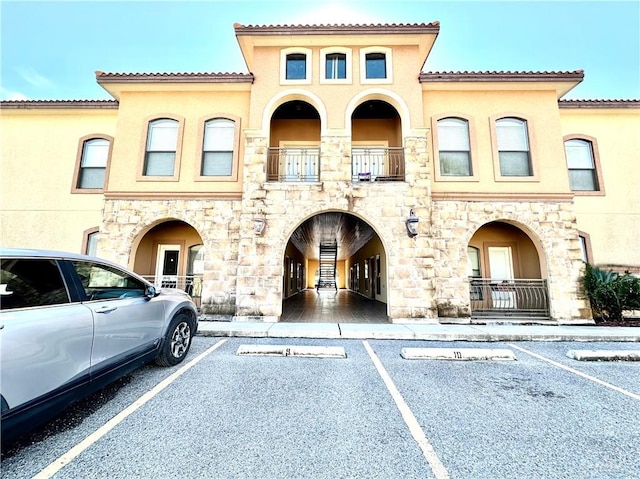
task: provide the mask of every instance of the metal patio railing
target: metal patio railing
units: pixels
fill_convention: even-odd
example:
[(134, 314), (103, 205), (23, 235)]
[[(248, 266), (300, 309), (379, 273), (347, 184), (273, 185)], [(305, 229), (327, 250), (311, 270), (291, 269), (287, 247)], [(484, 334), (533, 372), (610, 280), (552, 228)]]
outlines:
[(188, 293), (192, 298), (197, 307), (200, 307), (201, 303), (202, 285), (202, 275), (193, 275), (179, 276), (167, 275), (163, 276), (147, 275), (143, 275), (142, 277), (156, 286), (161, 288), (180, 289)]
[(400, 147), (389, 148), (377, 147), (360, 147), (356, 148), (352, 148), (352, 182), (365, 181), (404, 181), (405, 164), (404, 157), (404, 148)]
[(511, 317), (525, 317), (550, 318), (548, 287), (545, 279), (519, 279), (507, 280), (481, 279), (471, 278), (470, 283), (470, 304), (472, 317), (486, 316)]
[(267, 181), (272, 182), (315, 182), (320, 180), (320, 148), (316, 147), (290, 147), (286, 148), (268, 148)]

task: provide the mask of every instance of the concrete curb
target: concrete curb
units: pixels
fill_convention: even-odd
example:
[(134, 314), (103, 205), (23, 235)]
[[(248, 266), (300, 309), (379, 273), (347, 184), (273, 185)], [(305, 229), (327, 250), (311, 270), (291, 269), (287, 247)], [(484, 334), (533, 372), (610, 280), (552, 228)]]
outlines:
[(308, 346), (265, 345), (240, 345), (236, 353), (237, 356), (246, 355), (273, 356), (296, 357), (321, 358), (347, 358), (344, 347)]
[(465, 325), (397, 323), (374, 324), (352, 323), (283, 323), (199, 321), (198, 334), (202, 336), (225, 337), (280, 338), (335, 339), (370, 339), (489, 342), (516, 341), (611, 342), (640, 342), (640, 327), (615, 327), (540, 325)]
[(485, 360), (515, 360), (517, 359), (513, 351), (505, 349), (483, 349), (461, 348), (402, 348), (400, 354), (403, 359), (414, 360), (453, 360), (462, 361)]
[(569, 358), (581, 361), (640, 361), (640, 350), (569, 350), (566, 354)]

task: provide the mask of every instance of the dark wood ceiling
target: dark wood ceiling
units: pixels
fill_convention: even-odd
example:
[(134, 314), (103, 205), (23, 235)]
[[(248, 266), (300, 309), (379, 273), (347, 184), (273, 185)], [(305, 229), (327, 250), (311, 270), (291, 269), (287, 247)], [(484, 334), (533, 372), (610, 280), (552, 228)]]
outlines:
[(328, 212), (319, 214), (307, 220), (295, 230), (290, 239), (294, 246), (308, 259), (318, 259), (320, 243), (337, 243), (338, 249), (338, 259), (343, 260), (353, 255), (369, 241), (374, 237), (375, 233), (369, 225), (353, 215), (337, 212)]

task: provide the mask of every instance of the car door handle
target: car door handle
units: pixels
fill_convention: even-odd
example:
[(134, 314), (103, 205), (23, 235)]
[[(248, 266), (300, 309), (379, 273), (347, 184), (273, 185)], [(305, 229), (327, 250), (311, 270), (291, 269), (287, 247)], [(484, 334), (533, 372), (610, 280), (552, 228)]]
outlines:
[(116, 310), (118, 308), (115, 306), (106, 306), (96, 310), (96, 313), (105, 314)]

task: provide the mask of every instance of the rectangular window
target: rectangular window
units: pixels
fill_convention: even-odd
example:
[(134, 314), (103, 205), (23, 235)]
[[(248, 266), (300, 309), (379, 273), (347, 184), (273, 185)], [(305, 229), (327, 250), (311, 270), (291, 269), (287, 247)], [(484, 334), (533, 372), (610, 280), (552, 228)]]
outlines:
[(341, 53), (337, 53), (333, 54), (326, 55), (325, 76), (326, 79), (346, 79), (346, 55)]
[(591, 142), (579, 139), (573, 139), (565, 142), (565, 150), (569, 172), (570, 186), (573, 191), (599, 191), (592, 147)]
[(472, 176), (472, 171), (470, 157), (470, 150), (468, 122), (464, 120), (455, 118), (447, 118), (438, 121), (437, 126), (440, 170), (440, 174), (444, 176)]
[(306, 79), (306, 54), (288, 54), (286, 57), (286, 80), (302, 80)]
[(203, 153), (201, 172), (201, 176), (231, 176), (233, 168), (233, 153), (235, 137), (235, 124), (232, 120), (222, 119), (216, 119), (205, 122)]
[(77, 187), (81, 189), (103, 189), (109, 150), (109, 140), (97, 138), (85, 141), (83, 147), (81, 163), (78, 178), (78, 183)]
[(386, 63), (386, 55), (383, 53), (370, 53), (366, 54), (366, 58), (365, 62), (366, 68), (366, 79), (383, 79), (387, 78)]
[(99, 232), (94, 232), (87, 235), (86, 249), (85, 254), (89, 255), (90, 256), (95, 256), (97, 255), (97, 251), (98, 237)]
[(149, 128), (147, 140), (147, 148), (145, 157), (144, 176), (174, 176), (176, 152), (178, 137), (178, 122), (174, 120), (164, 119), (154, 121), (149, 124)]
[(496, 130), (499, 155), (500, 169), (501, 176), (532, 176), (527, 130), (527, 126), (526, 122), (515, 118), (505, 118), (496, 121)]

